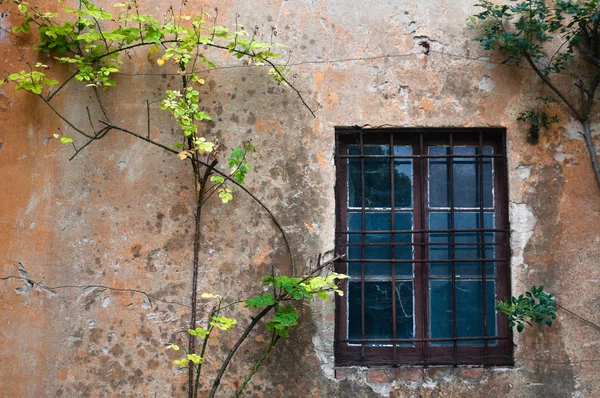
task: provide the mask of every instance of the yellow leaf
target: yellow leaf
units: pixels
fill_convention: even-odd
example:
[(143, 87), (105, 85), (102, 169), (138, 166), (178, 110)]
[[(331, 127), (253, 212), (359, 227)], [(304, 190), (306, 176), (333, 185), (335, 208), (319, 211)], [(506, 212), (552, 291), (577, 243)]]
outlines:
[(210, 293), (205, 293), (207, 292), (201, 294), (202, 299), (203, 298), (212, 299), (220, 298), (222, 296), (212, 294)]
[(152, 45), (148, 50), (148, 58), (150, 58), (152, 57), (160, 51), (160, 47), (157, 45)]
[(180, 152), (179, 152), (177, 156), (180, 158), (178, 159), (185, 160), (188, 156), (188, 152), (186, 151), (182, 151)]
[(57, 139), (59, 138), (59, 134), (55, 134), (57, 133), (53, 134), (53, 137)]
[(156, 61), (159, 66), (163, 66), (165, 62), (162, 58), (158, 58), (160, 59), (156, 59), (158, 60)]

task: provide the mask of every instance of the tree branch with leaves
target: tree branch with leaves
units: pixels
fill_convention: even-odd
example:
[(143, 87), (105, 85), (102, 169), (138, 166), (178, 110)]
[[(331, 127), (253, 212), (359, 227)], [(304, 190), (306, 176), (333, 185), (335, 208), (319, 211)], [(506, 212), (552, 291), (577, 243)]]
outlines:
[[(548, 87), (569, 110), (573, 117), (580, 122), (582, 130), (581, 134), (585, 141), (596, 180), (600, 190), (600, 169), (597, 152), (593, 141), (590, 122), (596, 93), (600, 82), (600, 5), (597, 0), (560, 0), (553, 2), (542, 0), (513, 0), (508, 4), (498, 4), (490, 0), (483, 0), (475, 5), (483, 10), (469, 18), (469, 27), (478, 33), (475, 39), (486, 50), (500, 52), (505, 58), (503, 62), (517, 64), (526, 61), (547, 88)], [(522, 112), (518, 120), (530, 122), (528, 139), (535, 142), (540, 132), (561, 120), (548, 115), (538, 108)], [(575, 96), (555, 82), (554, 76), (559, 73), (563, 75), (568, 73), (577, 92)], [(574, 62), (577, 55), (586, 62), (582, 67)], [(557, 100), (546, 97), (538, 97), (539, 101), (546, 103)]]

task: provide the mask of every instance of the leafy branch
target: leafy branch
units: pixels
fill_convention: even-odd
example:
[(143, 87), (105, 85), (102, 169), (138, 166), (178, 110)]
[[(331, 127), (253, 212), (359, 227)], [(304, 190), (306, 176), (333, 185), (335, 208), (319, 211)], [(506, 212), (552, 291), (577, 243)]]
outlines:
[[(497, 50), (505, 56), (503, 63), (517, 64), (525, 60), (544, 84), (556, 94), (580, 123), (595, 177), (600, 189), (600, 167), (591, 134), (590, 119), (596, 92), (600, 82), (600, 8), (597, 1), (560, 0), (550, 3), (543, 0), (527, 0), (521, 1), (511, 0), (511, 4), (496, 4), (491, 0), (482, 0), (475, 5), (484, 10), (469, 18), (469, 27), (477, 32), (475, 39), (487, 51)], [(586, 80), (587, 70), (577, 70), (572, 83), (577, 88), (578, 96), (573, 98), (552, 80), (551, 73), (560, 73), (569, 68), (576, 68), (572, 62), (577, 54), (587, 62), (587, 67), (593, 70), (593, 77)], [(530, 141), (535, 142), (540, 131), (548, 127), (556, 121), (544, 114), (529, 110), (520, 115), (519, 120), (532, 123), (527, 136)], [(562, 43), (557, 46), (555, 42), (559, 36)], [(548, 51), (554, 45), (555, 52)]]

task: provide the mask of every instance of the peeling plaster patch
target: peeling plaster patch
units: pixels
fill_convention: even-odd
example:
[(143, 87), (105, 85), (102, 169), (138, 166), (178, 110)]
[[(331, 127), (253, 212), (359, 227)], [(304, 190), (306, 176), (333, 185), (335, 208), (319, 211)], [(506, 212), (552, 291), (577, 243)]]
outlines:
[(99, 322), (97, 320), (93, 319), (91, 319), (88, 323), (88, 329), (91, 330), (95, 329), (98, 326)]
[(394, 383), (372, 383), (367, 381), (366, 384), (376, 393), (385, 397), (389, 397)]
[(26, 216), (28, 214), (29, 214), (35, 209), (39, 202), (39, 200), (36, 194), (34, 194), (31, 198), (31, 199), (25, 211)]
[(518, 177), (522, 180), (525, 180), (529, 178), (531, 174), (531, 170), (532, 168), (531, 166), (519, 165), (516, 169), (516, 173)]
[[(570, 121), (566, 123), (564, 127), (566, 131), (569, 138), (570, 139), (583, 140), (584, 138), (582, 134), (583, 128), (580, 122), (576, 121)], [(591, 134), (594, 135), (594, 133)]]
[(399, 108), (404, 109), (408, 108), (408, 104), (410, 92), (410, 87), (408, 86), (400, 85), (398, 89), (398, 94), (402, 101), (402, 105)]
[(510, 216), (511, 236), (510, 242), (512, 250), (511, 265), (512, 267), (519, 266), (528, 267), (524, 262), (524, 250), (530, 238), (533, 235), (537, 220), (530, 208), (527, 204), (519, 203), (511, 203), (509, 212)]
[(325, 341), (318, 332), (313, 335), (312, 342), (315, 348), (315, 353), (319, 360), (321, 369), (326, 378), (331, 379), (329, 380), (337, 381), (335, 377), (334, 360), (334, 356), (327, 352), (333, 345), (333, 341)]
[(68, 335), (68, 340), (71, 344), (72, 343), (78, 340), (81, 340), (81, 337), (78, 335), (70, 335), (69, 337)]
[(562, 144), (556, 148), (557, 155), (556, 153), (555, 158), (555, 159), (558, 163), (562, 163), (566, 160), (571, 160), (575, 157), (571, 154), (562, 152), (563, 148)]
[(36, 224), (36, 222), (31, 222), (29, 226), (29, 229), (32, 230), (35, 228)]
[(435, 52), (442, 52), (443, 48), (443, 44), (439, 41), (433, 40), (426, 36), (413, 36), (413, 45), (412, 52), (416, 54), (421, 54), (428, 55), (431, 49)]
[(480, 90), (485, 90), (483, 91), (489, 92), (494, 89), (495, 84), (493, 80), (493, 79), (486, 75), (482, 77), (482, 78), (479, 82), (478, 86)]
[(111, 303), (111, 299), (110, 296), (108, 296), (104, 298), (102, 302), (102, 306), (103, 308), (107, 308), (110, 304)]
[(19, 262), (18, 265), (18, 274), (20, 278), (24, 279), (23, 284), (20, 288), (15, 289), (15, 292), (20, 295), (28, 295), (30, 294), (32, 290), (33, 284), (29, 279), (28, 273), (25, 270), (23, 265)]

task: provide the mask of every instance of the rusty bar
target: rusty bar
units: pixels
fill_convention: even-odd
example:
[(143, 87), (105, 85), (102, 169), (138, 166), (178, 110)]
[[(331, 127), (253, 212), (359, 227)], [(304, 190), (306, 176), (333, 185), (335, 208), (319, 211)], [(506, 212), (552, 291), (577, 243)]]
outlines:
[[(454, 227), (455, 229), (454, 210), (454, 172), (453, 167), (454, 165), (452, 156), (449, 156), (448, 161), (447, 170), (449, 174), (449, 185), (450, 213), (450, 228), (451, 230), (450, 234), (451, 242), (451, 260), (455, 260), (455, 234)], [(456, 266), (455, 261), (451, 261), (451, 273), (452, 277), (451, 282), (452, 304), (452, 320), (453, 338), (457, 337), (456, 305)], [(455, 364), (458, 364), (457, 349), (457, 341), (453, 339), (453, 355)], [(449, 154), (453, 155), (453, 133), (449, 133)]]
[[(394, 158), (390, 158), (390, 185), (391, 189), (390, 198), (390, 227), (392, 231), (395, 230), (395, 183), (394, 179), (395, 167), (395, 162)], [(392, 318), (392, 334), (394, 340), (397, 336), (396, 317), (396, 301), (395, 299), (396, 295), (395, 262), (391, 262), (391, 282)], [(391, 239), (391, 258), (395, 260), (395, 247), (394, 243), (395, 233), (390, 235)], [(389, 151), (392, 156), (394, 153), (394, 135), (390, 133)], [(393, 346), (393, 359), (396, 360), (396, 344), (394, 341)]]
[(407, 159), (411, 159), (418, 158), (422, 159), (441, 158), (474, 158), (500, 158), (501, 155), (490, 154), (490, 155), (436, 155), (366, 155), (362, 157), (359, 155), (341, 155), (340, 158), (366, 158), (366, 159), (373, 158), (384, 158)]
[[(483, 335), (487, 337), (487, 317), (486, 274), (486, 247), (485, 245), (481, 247), (482, 271), (482, 294), (483, 316)], [(484, 200), (483, 177), (483, 173), (484, 169), (483, 164), (483, 158), (479, 158), (478, 162), (479, 168), (479, 201), (480, 207), (479, 214), (480, 228), (484, 228)], [(483, 135), (481, 131), (479, 131), (479, 154), (483, 154), (484, 149), (483, 144)], [(487, 365), (488, 345), (488, 340), (484, 340), (484, 365)], [(480, 231), (480, 239), (482, 243), (485, 243), (485, 233)]]
[[(420, 216), (420, 224), (421, 230), (429, 230), (428, 217), (426, 210), (430, 207), (428, 206), (429, 196), (427, 191), (428, 183), (428, 177), (426, 180), (426, 175), (429, 169), (425, 167), (427, 162), (422, 156), (429, 151), (425, 146), (423, 133), (421, 132), (419, 136), (420, 188), (420, 203), (421, 207)], [(429, 297), (429, 263), (425, 262), (421, 263), (419, 262), (422, 280), (419, 289), (421, 293), (422, 309), (421, 313), (422, 325), (422, 335), (424, 339), (429, 338), (429, 316), (430, 312), (428, 307)], [(429, 241), (429, 235), (424, 233), (420, 233), (421, 251), (421, 258), (418, 260), (424, 260), (428, 259), (428, 251), (426, 248), (425, 243)], [(423, 354), (423, 360), (426, 361), (429, 355), (429, 343), (422, 344)], [(415, 295), (417, 290), (415, 286)]]
[[(361, 239), (363, 246), (366, 241), (366, 236), (365, 232), (366, 226), (365, 201), (365, 188), (364, 157), (361, 157), (360, 162), (361, 166), (360, 170), (361, 182), (361, 216), (362, 214), (361, 225), (362, 230)], [(365, 264), (363, 260), (361, 263), (361, 338), (365, 339)], [(360, 154), (364, 156), (364, 149), (363, 132), (360, 132)], [(366, 258), (366, 246), (362, 247), (362, 258)], [(364, 343), (361, 346), (361, 355), (365, 357), (365, 348)]]

